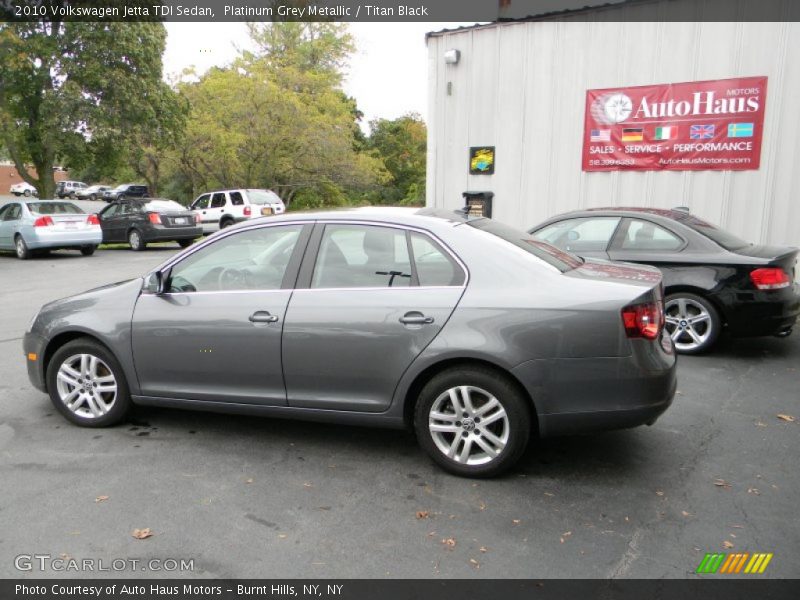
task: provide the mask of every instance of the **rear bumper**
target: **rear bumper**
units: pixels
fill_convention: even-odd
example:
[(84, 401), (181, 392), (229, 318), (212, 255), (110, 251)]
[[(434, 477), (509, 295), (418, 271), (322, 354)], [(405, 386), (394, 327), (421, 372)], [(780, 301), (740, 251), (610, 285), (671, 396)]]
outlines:
[(200, 238), (203, 234), (203, 228), (198, 226), (188, 227), (164, 227), (155, 226), (143, 232), (143, 238), (146, 242), (167, 241), (173, 241)]
[(664, 350), (661, 344), (642, 340), (631, 340), (635, 350), (631, 356), (580, 358), (529, 361), (515, 368), (512, 372), (528, 389), (536, 407), (541, 437), (628, 428), (652, 423), (671, 406), (677, 385), (675, 353)]
[(800, 315), (800, 285), (794, 282), (793, 286), (779, 290), (771, 290), (748, 292), (736, 292), (736, 297), (734, 302), (729, 303), (724, 312), (727, 323), (727, 329), (730, 334), (737, 337), (749, 337), (774, 335), (792, 327)]
[(102, 241), (102, 231), (99, 226), (94, 227), (90, 230), (74, 230), (49, 231), (45, 227), (40, 228), (32, 235), (28, 236), (23, 234), (27, 246), (32, 249), (53, 248), (76, 247), (88, 245), (99, 245)]

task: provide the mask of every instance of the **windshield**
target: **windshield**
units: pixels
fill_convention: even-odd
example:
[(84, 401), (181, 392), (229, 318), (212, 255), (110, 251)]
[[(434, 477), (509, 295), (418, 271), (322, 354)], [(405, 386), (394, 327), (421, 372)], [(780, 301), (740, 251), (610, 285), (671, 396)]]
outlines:
[(85, 214), (77, 205), (67, 202), (36, 202), (28, 204), (28, 207), (31, 212), (44, 215), (71, 214)]
[(154, 201), (150, 201), (144, 204), (145, 211), (157, 212), (176, 211), (186, 211), (185, 207), (174, 201), (168, 200), (156, 200)]
[(707, 237), (727, 250), (732, 251), (750, 246), (751, 244), (724, 230), (693, 215), (687, 214), (673, 217), (678, 221), (704, 236)]
[(492, 234), (504, 240), (533, 255), (562, 272), (565, 272), (580, 267), (583, 263), (579, 257), (563, 251), (545, 242), (536, 239), (530, 234), (507, 226), (487, 218), (467, 221), (468, 225)]
[(279, 196), (270, 190), (266, 190), (248, 189), (247, 192), (248, 197), (251, 204), (256, 204), (260, 205), (269, 204), (281, 204), (282, 202)]

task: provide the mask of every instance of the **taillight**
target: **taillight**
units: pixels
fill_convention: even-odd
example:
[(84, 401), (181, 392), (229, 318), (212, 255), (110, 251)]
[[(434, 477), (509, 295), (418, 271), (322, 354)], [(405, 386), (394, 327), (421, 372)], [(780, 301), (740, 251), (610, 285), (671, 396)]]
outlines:
[(660, 301), (626, 306), (622, 311), (622, 316), (623, 322), (627, 336), (633, 338), (642, 337), (648, 339), (656, 339), (662, 330), (664, 323), (664, 316), (663, 305)]
[(99, 225), (100, 223), (98, 216), (95, 214), (90, 214), (87, 219), (87, 223), (90, 225)]
[(243, 212), (244, 216), (251, 216), (251, 208), (249, 205), (244, 207)]
[(757, 289), (762, 290), (768, 290), (785, 288), (790, 286), (790, 279), (788, 274), (783, 269), (773, 267), (771, 268), (761, 268), (753, 270), (750, 274), (750, 279)]
[(161, 224), (162, 222), (159, 214), (151, 212), (152, 213), (148, 213), (148, 217), (150, 222), (154, 224)]
[(33, 225), (34, 227), (51, 226), (55, 224), (51, 217), (47, 216), (43, 216), (36, 219)]

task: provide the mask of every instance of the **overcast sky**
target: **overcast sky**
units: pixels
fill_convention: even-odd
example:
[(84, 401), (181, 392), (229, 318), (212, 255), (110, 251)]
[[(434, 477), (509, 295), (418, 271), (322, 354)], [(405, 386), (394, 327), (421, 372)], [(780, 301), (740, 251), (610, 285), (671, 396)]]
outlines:
[[(365, 115), (365, 121), (377, 118), (395, 118), (409, 112), (415, 112), (427, 117), (427, 52), (425, 42), (425, 32), (457, 27), (462, 23), (350, 23), (350, 30), (355, 38), (357, 52), (352, 58), (345, 86), (346, 93), (356, 98), (359, 108)], [(185, 67), (194, 66), (200, 73), (213, 66), (223, 66), (231, 62), (236, 55), (236, 47), (249, 47), (246, 26), (241, 23), (166, 23), (168, 38), (164, 60), (165, 76), (179, 74)]]

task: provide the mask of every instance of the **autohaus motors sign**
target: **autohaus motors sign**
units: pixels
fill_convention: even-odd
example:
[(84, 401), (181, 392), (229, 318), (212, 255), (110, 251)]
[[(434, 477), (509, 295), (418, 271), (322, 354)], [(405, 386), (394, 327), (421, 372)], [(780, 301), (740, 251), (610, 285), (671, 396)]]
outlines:
[(751, 170), (759, 169), (767, 84), (767, 77), (744, 78), (622, 88), (587, 90), (582, 165), (584, 171), (639, 170)]

